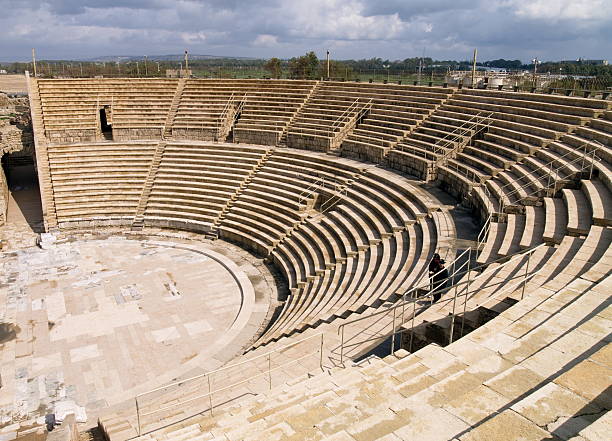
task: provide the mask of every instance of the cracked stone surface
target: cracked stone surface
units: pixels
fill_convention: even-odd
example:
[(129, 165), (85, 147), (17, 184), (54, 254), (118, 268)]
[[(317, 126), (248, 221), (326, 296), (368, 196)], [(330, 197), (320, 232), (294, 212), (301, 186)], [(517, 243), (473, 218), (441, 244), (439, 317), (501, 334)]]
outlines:
[[(239, 351), (241, 347), (226, 349), (221, 343), (246, 304), (234, 274), (243, 272), (236, 266), (231, 270), (208, 255), (177, 247), (172, 242), (157, 242), (111, 237), (100, 240), (78, 240), (59, 244), (47, 250), (31, 247), (0, 254), (0, 321), (10, 329), (2, 345), (1, 369), (3, 384), (0, 394), (0, 423), (31, 419), (51, 411), (57, 401), (70, 399), (85, 407), (90, 416), (107, 405), (133, 397), (136, 391), (157, 386), (193, 368), (189, 362), (199, 355), (214, 359), (216, 351)], [(257, 327), (250, 326), (247, 330), (252, 333)], [(253, 307), (254, 296), (249, 306)]]
[(515, 411), (544, 429), (563, 438), (579, 433), (580, 428), (587, 426), (592, 422), (593, 418), (588, 418), (602, 411), (600, 407), (590, 403), (579, 396), (553, 383), (549, 383), (532, 394), (510, 407)]

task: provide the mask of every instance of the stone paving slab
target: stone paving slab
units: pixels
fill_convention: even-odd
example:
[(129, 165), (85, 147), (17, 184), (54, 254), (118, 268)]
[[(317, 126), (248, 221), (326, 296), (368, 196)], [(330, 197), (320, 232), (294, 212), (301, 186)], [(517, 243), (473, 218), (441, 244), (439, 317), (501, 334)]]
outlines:
[[(0, 321), (15, 331), (13, 337), (2, 343), (1, 371), (3, 382), (0, 397), (0, 424), (40, 417), (52, 410), (54, 403), (68, 398), (87, 408), (90, 423), (95, 425), (95, 414), (107, 405), (133, 398), (137, 391), (159, 385), (193, 369), (196, 361), (207, 359), (214, 364), (208, 369), (220, 366), (219, 356), (226, 359), (238, 353), (257, 333), (265, 319), (269, 297), (264, 296), (255, 303), (255, 293), (248, 275), (266, 279), (259, 270), (242, 260), (239, 267), (229, 259), (199, 243), (197, 248), (166, 241), (134, 240), (123, 237), (110, 237), (101, 239), (68, 241), (44, 250), (34, 247), (13, 247), (0, 255)], [(239, 342), (239, 346), (232, 347), (231, 342)]]

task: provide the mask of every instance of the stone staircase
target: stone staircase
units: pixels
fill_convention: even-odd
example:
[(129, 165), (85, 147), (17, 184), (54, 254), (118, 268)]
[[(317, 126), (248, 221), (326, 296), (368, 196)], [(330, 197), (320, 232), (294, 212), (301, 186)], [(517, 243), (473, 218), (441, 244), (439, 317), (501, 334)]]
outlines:
[(244, 97), (239, 97), (232, 95), (228, 101), (225, 108), (222, 113), (219, 121), (219, 125), (216, 133), (215, 140), (219, 142), (226, 142), (232, 131), (236, 123), (245, 104), (247, 98), (245, 93)]
[(163, 141), (157, 144), (157, 146), (153, 156), (147, 177), (144, 183), (143, 189), (138, 203), (134, 219), (131, 227), (132, 231), (139, 231), (143, 229), (144, 225), (144, 216), (146, 208), (157, 173), (160, 166), (161, 162), (167, 142)]
[(288, 130), (296, 116), (298, 115), (304, 106), (310, 99), (312, 95), (316, 93), (322, 81), (317, 81), (313, 87), (304, 99), (303, 103), (296, 110), (292, 117), (290, 118), (285, 126), (277, 144), (278, 147), (287, 147), (287, 136)]
[(41, 201), (46, 232), (53, 232), (58, 230), (58, 223), (54, 197), (53, 184), (49, 164), (48, 150), (49, 146), (45, 134), (45, 130), (42, 113), (41, 102), (39, 93), (37, 80), (29, 77), (27, 77), (31, 114), (35, 145), (37, 170), (39, 179)]
[[(610, 362), (606, 327), (601, 325), (609, 301), (608, 296), (612, 278), (595, 278), (588, 274), (567, 284), (547, 284), (485, 325), (445, 348), (431, 344), (411, 354), (402, 349), (384, 358), (372, 357), (345, 368), (336, 368), (314, 375), (306, 375), (277, 387), (266, 393), (242, 401), (214, 415), (202, 414), (137, 438), (141, 440), (218, 440), (305, 439), (354, 440), (387, 439), (475, 440), (558, 439), (605, 440), (608, 435), (610, 401), (608, 393)], [(112, 441), (123, 439), (107, 432)]]
[(171, 138), (172, 134), (172, 129), (173, 125), (178, 109), (182, 96), (183, 92), (187, 79), (185, 78), (181, 78), (178, 83), (172, 103), (167, 115), (166, 121), (164, 125), (164, 129), (162, 133), (162, 139), (166, 140)]
[[(362, 104), (356, 101), (353, 106), (349, 107), (344, 115), (341, 116), (332, 127), (332, 131), (335, 133), (330, 142), (329, 149), (332, 153), (338, 151), (344, 141), (367, 115), (372, 106), (371, 101)], [(336, 128), (340, 128), (336, 134)]]
[(246, 189), (253, 179), (256, 174), (265, 166), (266, 162), (270, 159), (274, 152), (274, 149), (269, 149), (260, 159), (257, 163), (245, 178), (240, 184), (233, 195), (228, 199), (226, 204), (221, 211), (218, 217), (213, 222), (215, 228), (218, 229), (223, 220), (225, 219), (226, 215), (233, 205), (233, 203)]

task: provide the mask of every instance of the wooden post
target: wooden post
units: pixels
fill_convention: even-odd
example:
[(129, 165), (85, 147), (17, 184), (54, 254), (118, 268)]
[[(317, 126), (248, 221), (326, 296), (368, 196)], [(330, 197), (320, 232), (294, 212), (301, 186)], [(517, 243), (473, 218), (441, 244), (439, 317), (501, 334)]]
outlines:
[(476, 68), (477, 53), (477, 49), (474, 49), (473, 57), (472, 74), (472, 88), (475, 88), (475, 84)]
[(34, 77), (37, 77), (37, 68), (36, 63), (35, 50), (36, 49), (32, 48), (32, 53), (33, 67)]

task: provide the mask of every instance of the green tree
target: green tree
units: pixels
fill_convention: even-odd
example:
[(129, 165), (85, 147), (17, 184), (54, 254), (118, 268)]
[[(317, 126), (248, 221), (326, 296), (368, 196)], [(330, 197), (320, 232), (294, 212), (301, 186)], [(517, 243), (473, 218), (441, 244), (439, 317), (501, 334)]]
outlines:
[(316, 79), (318, 73), (319, 61), (315, 53), (311, 51), (311, 52), (297, 58), (293, 58), (289, 60), (289, 69), (291, 78), (298, 79)]
[[(345, 63), (337, 61), (330, 60), (330, 78), (338, 79), (343, 78), (347, 80), (352, 79), (353, 73), (353, 68), (349, 65)], [(326, 60), (321, 60), (319, 64), (318, 78), (327, 78), (327, 64)]]
[(280, 59), (273, 57), (264, 64), (264, 69), (270, 72), (271, 77), (274, 78), (281, 78), (282, 72)]

